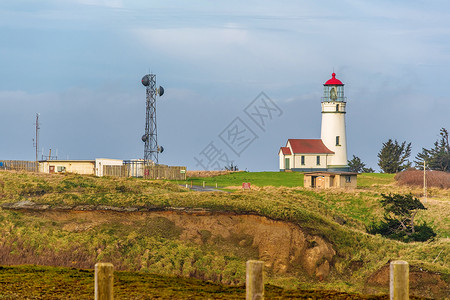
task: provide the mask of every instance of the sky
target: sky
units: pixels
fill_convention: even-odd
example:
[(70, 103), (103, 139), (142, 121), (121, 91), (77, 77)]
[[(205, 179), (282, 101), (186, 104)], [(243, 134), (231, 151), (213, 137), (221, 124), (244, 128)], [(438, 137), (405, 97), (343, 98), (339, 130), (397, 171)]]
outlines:
[[(156, 98), (158, 144), (165, 148), (159, 156), (159, 164), (187, 166), (190, 170), (222, 168), (232, 162), (243, 171), (275, 171), (279, 168), (278, 150), (290, 138), (320, 138), (322, 86), (333, 74), (344, 83), (347, 100), (346, 122), (348, 157), (357, 156), (368, 166), (378, 170), (377, 153), (389, 138), (412, 143), (411, 161), (423, 147), (430, 148), (439, 137), (440, 127), (450, 128), (450, 2), (433, 0), (365, 1), (351, 0), (333, 1), (178, 1), (66, 0), (6, 0), (0, 2), (0, 160), (35, 160), (35, 117), (39, 112), (39, 159), (51, 153), (61, 159), (88, 159), (103, 158), (136, 159), (144, 157), (144, 145), (141, 139), (145, 129), (145, 89), (140, 78), (149, 73), (156, 74), (157, 85), (165, 88), (164, 96)], [(235, 133), (245, 131), (244, 135), (229, 135)], [(259, 115), (251, 114), (259, 107)]]

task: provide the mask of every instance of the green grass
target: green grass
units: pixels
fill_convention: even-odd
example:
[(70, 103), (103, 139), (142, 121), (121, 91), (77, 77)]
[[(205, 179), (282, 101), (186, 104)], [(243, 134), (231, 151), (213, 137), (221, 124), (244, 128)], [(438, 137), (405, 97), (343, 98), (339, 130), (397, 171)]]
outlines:
[(290, 187), (303, 187), (303, 173), (293, 172), (234, 172), (229, 174), (212, 177), (198, 178), (189, 178), (185, 181), (178, 181), (183, 184), (187, 182), (189, 184), (202, 185), (204, 181), (207, 186), (215, 186), (217, 182), (218, 187), (241, 186), (243, 182), (249, 182), (253, 185), (261, 187), (264, 186), (272, 186), (277, 187), (281, 186)]
[(360, 187), (370, 187), (374, 185), (385, 185), (392, 184), (396, 181), (394, 180), (395, 174), (377, 173), (376, 173), (363, 173), (358, 175), (357, 180), (357, 186)]
[[(232, 186), (241, 187), (243, 182), (250, 182), (252, 185), (260, 187), (267, 186), (282, 187), (280, 186), (289, 187), (303, 187), (304, 185), (303, 173), (299, 172), (234, 172), (229, 174), (212, 177), (197, 177), (189, 178), (185, 181), (175, 181), (180, 184), (185, 184), (202, 185), (204, 181), (206, 185), (215, 187), (217, 183), (218, 188)], [(395, 182), (394, 178), (395, 174), (368, 173), (358, 174), (357, 185), (359, 187), (367, 187), (391, 184)]]

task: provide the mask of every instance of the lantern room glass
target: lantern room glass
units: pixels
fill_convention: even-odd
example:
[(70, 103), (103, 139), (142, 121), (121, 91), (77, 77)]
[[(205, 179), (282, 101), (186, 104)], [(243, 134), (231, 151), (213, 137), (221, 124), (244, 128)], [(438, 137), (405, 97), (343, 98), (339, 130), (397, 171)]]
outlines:
[[(339, 85), (324, 85), (324, 90), (322, 100), (322, 102), (335, 102), (333, 101), (342, 102), (346, 102), (346, 100), (344, 96), (344, 87)], [(335, 100), (330, 99), (330, 92), (332, 88), (335, 88), (337, 92), (337, 99)]]

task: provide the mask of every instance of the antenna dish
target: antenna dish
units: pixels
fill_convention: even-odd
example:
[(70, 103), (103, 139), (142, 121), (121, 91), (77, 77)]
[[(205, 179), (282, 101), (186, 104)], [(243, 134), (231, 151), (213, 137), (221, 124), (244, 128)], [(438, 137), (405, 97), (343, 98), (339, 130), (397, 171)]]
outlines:
[(164, 150), (163, 146), (158, 146), (157, 150), (158, 150), (159, 153), (162, 153)]
[(149, 86), (150, 82), (149, 75), (145, 75), (142, 79), (141, 81), (144, 86)]
[(148, 135), (146, 134), (144, 134), (141, 139), (142, 139), (143, 142), (146, 142), (148, 139)]
[(161, 97), (164, 93), (164, 89), (161, 85), (158, 90), (159, 97), (160, 95)]

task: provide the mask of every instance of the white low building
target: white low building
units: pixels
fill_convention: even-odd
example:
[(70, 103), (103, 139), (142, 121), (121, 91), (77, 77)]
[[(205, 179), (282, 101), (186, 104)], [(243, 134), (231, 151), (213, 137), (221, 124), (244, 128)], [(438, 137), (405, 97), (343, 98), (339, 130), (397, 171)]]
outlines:
[(324, 171), (328, 169), (329, 163), (334, 152), (328, 149), (320, 139), (289, 139), (285, 147), (281, 147), (279, 152), (280, 164), (280, 170), (307, 171), (319, 170)]
[(104, 158), (100, 158), (95, 160), (95, 175), (100, 177), (103, 176), (104, 166), (122, 166), (123, 164), (123, 160), (117, 159), (110, 159)]
[(123, 160), (113, 159), (100, 158), (93, 160), (47, 160), (39, 161), (39, 171), (45, 173), (73, 173), (86, 175), (90, 175), (103, 176), (103, 166), (112, 166), (123, 165)]

